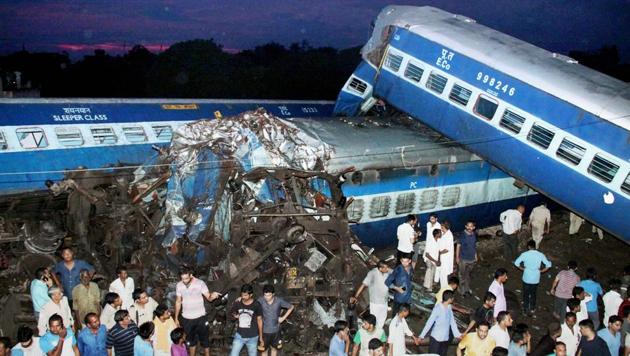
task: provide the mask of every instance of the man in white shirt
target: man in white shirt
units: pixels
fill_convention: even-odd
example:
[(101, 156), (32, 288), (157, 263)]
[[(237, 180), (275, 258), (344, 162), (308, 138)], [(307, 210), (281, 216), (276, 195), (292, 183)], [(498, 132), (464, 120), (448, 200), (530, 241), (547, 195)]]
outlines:
[(438, 243), (442, 233), (440, 229), (437, 229), (432, 231), (432, 236), (427, 237), (424, 254), (423, 255), (427, 268), (425, 273), (423, 287), (430, 291), (433, 289), (434, 276), (436, 272), (437, 267), (441, 265)]
[(33, 330), (26, 326), (22, 326), (18, 328), (17, 335), (17, 339), (18, 343), (11, 349), (11, 356), (44, 356), (44, 354), (40, 347), (39, 342), (39, 337), (33, 337)]
[(496, 324), (490, 328), (488, 336), (495, 340), (496, 346), (501, 347), (508, 349), (510, 342), (510, 337), (509, 333), (508, 328), (512, 326), (513, 319), (508, 311), (502, 311), (497, 315), (496, 320)]
[(557, 338), (557, 342), (563, 342), (566, 346), (567, 356), (575, 356), (578, 348), (579, 342), (581, 337), (578, 325), (577, 324), (577, 318), (575, 313), (571, 312), (567, 312), (565, 315), (565, 322), (561, 326), (561, 336)]
[(543, 238), (543, 234), (548, 234), (550, 229), (551, 218), (549, 209), (546, 206), (546, 202), (542, 202), (539, 206), (535, 207), (530, 214), (529, 220), (528, 224), (531, 229), (532, 234), (532, 238), (536, 244), (536, 249), (538, 249)]
[(621, 282), (619, 279), (612, 279), (609, 283), (611, 289), (606, 293), (602, 297), (604, 305), (605, 314), (603, 320), (608, 321), (610, 317), (614, 315), (618, 315), (619, 307), (623, 303), (623, 299), (620, 294)]
[[(426, 241), (425, 246), (431, 240), (433, 231), (437, 229), (441, 229), (441, 225), (438, 221), (438, 217), (434, 214), (429, 215), (429, 220), (426, 224)], [(423, 251), (420, 251), (420, 244), (416, 243), (414, 246), (414, 254), (412, 262), (412, 266), (415, 270), (416, 261), (419, 256), (422, 256), (422, 260), (426, 262), (426, 258), (423, 255)]]
[(128, 310), (130, 318), (138, 325), (142, 325), (143, 323), (152, 321), (154, 316), (154, 312), (158, 305), (158, 304), (153, 298), (149, 296), (145, 290), (140, 288), (136, 288), (133, 293), (134, 303)]
[(398, 238), (397, 254), (398, 260), (402, 254), (412, 254), (414, 249), (414, 244), (418, 235), (417, 234), (414, 228), (416, 226), (417, 220), (416, 215), (407, 215), (406, 222), (399, 225), (397, 229), (397, 240)]
[(390, 321), (388, 343), (391, 350), (389, 354), (391, 356), (398, 356), (406, 354), (406, 343), (405, 336), (412, 337), (416, 341), (417, 339), (409, 328), (405, 318), (409, 315), (410, 309), (409, 304), (404, 303), (399, 306), (398, 314)]
[(56, 314), (62, 317), (63, 323), (64, 325), (68, 325), (68, 328), (74, 328), (74, 321), (67, 298), (63, 294), (60, 288), (56, 287), (51, 287), (49, 290), (51, 301), (44, 305), (39, 315), (38, 326), (39, 336), (43, 336), (48, 331), (49, 321), (50, 317)]
[(134, 280), (128, 276), (127, 270), (125, 266), (119, 266), (116, 271), (118, 278), (111, 283), (109, 288), (109, 292), (115, 293), (119, 295), (122, 301), (122, 305), (121, 309), (127, 310), (134, 303), (133, 296), (133, 292), (135, 288)]
[(442, 235), (438, 242), (438, 248), (440, 255), (440, 266), (437, 267), (436, 271), (436, 275), (434, 279), (435, 283), (439, 281), (441, 289), (448, 287), (448, 276), (453, 273), (454, 261), (454, 237), (450, 229), (450, 224), (445, 220), (441, 225)]
[(518, 249), (518, 234), (521, 228), (522, 222), (522, 216), (525, 211), (525, 206), (520, 204), (519, 204), (516, 209), (508, 209), (500, 214), (500, 220), (502, 224), (504, 249), (504, 258), (513, 262), (517, 255)]
[(370, 270), (357, 291), (354, 296), (350, 298), (350, 303), (353, 304), (357, 303), (358, 299), (366, 287), (368, 289), (369, 297), (369, 310), (376, 318), (376, 326), (382, 329), (387, 318), (388, 306), (389, 290), (385, 284), (385, 280), (392, 273), (387, 263), (383, 260), (380, 260), (376, 268)]

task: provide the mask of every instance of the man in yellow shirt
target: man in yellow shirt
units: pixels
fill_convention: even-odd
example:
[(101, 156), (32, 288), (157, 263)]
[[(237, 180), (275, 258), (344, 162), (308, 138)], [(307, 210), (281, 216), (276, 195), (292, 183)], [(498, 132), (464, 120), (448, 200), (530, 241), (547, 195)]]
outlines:
[(156, 307), (154, 314), (155, 315), (153, 322), (155, 326), (155, 330), (152, 339), (154, 350), (154, 356), (170, 356), (170, 351), (172, 342), (170, 335), (173, 330), (177, 327), (174, 321), (171, 317), (171, 313), (165, 305), (161, 304)]
[(465, 355), (468, 356), (486, 356), (491, 355), (496, 343), (492, 338), (488, 337), (489, 325), (486, 321), (482, 321), (478, 324), (476, 332), (466, 334), (459, 343), (456, 352), (457, 356), (463, 356), (464, 354), (461, 350), (465, 350)]

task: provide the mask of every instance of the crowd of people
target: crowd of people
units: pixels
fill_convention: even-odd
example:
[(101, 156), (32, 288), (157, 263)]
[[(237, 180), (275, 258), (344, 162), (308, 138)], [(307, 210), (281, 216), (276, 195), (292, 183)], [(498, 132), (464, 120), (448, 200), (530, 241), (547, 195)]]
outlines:
[[(381, 261), (367, 275), (350, 300), (351, 305), (357, 302), (366, 289), (369, 294), (369, 314), (363, 316), (360, 328), (351, 341), (347, 322), (339, 321), (334, 325), (335, 333), (330, 342), (329, 356), (350, 355), (354, 356), (387, 355), (394, 356), (408, 354), (407, 345), (428, 345), (429, 355), (446, 355), (450, 345), (455, 344), (456, 355), (481, 356), (485, 355), (534, 356), (556, 355), (561, 356), (626, 356), (630, 355), (630, 294), (627, 290), (630, 283), (630, 271), (627, 266), (622, 279), (610, 279), (605, 295), (594, 268), (588, 267), (582, 278), (577, 272), (579, 264), (572, 260), (555, 277), (548, 293), (554, 297), (552, 309), (555, 320), (546, 326), (546, 334), (537, 342), (533, 342), (530, 327), (524, 323), (515, 323), (513, 318), (520, 315), (534, 321), (539, 308), (537, 299), (542, 275), (552, 267), (552, 263), (539, 248), (545, 236), (550, 231), (551, 215), (544, 202), (531, 211), (527, 231), (523, 231), (525, 207), (521, 205), (501, 213), (503, 253), (506, 265), (496, 269), (493, 280), (489, 280), (484, 295), (474, 296), (470, 284), (472, 272), (479, 259), (475, 221), (467, 221), (462, 232), (454, 235), (447, 221), (439, 222), (437, 216), (431, 215), (426, 225), (426, 240), (423, 252), (416, 243), (421, 234), (416, 216), (410, 214), (397, 230), (398, 243), (395, 267), (391, 268), (386, 261)], [(435, 304), (420, 333), (413, 333), (406, 320), (409, 314), (416, 264), (420, 256), (426, 265), (422, 289), (435, 295)], [(514, 313), (515, 304), (508, 307), (504, 288), (511, 265), (522, 272), (521, 313)], [(482, 303), (473, 311), (455, 303), (455, 298), (466, 298), (476, 296)], [(455, 311), (471, 319), (462, 332), (455, 319)], [(531, 234), (525, 250), (519, 254), (519, 238), (525, 233)], [(393, 292), (393, 302), (388, 309), (389, 292)], [(604, 306), (602, 323), (600, 305)]]

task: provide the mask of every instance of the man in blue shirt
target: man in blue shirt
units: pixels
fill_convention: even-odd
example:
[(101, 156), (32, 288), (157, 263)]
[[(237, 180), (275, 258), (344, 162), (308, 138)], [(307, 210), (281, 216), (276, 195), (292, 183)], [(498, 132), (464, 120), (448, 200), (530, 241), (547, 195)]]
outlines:
[(51, 301), (51, 300), (48, 294), (48, 290), (52, 285), (52, 279), (50, 273), (46, 267), (41, 267), (35, 271), (36, 278), (31, 281), (30, 288), (31, 296), (36, 319), (39, 319), (39, 314), (41, 310), (44, 305)]
[(454, 291), (446, 290), (443, 294), (441, 303), (436, 303), (429, 318), (426, 323), (424, 328), (420, 334), (416, 344), (418, 345), (423, 342), (429, 330), (431, 330), (428, 353), (433, 353), (442, 356), (447, 356), (449, 341), (449, 332), (451, 330), (455, 339), (461, 339), (461, 334), (457, 328), (452, 309), (452, 304), (454, 300)]
[(63, 260), (57, 263), (54, 268), (55, 273), (60, 276), (61, 282), (61, 286), (63, 287), (63, 291), (68, 297), (70, 306), (72, 309), (72, 291), (80, 282), (80, 271), (84, 269), (88, 270), (91, 279), (96, 271), (93, 266), (83, 260), (75, 260), (72, 249), (68, 248), (63, 248), (61, 255)]
[(334, 329), (335, 333), (331, 339), (329, 346), (329, 356), (347, 356), (349, 352), (350, 343), (349, 336), (349, 332), (348, 323), (344, 320), (337, 320), (334, 325)]
[(106, 342), (107, 338), (107, 330), (105, 326), (100, 324), (99, 317), (94, 313), (88, 313), (85, 317), (84, 322), (87, 327), (83, 328), (79, 333), (78, 338), (78, 346), (81, 356), (107, 356)]
[(589, 294), (593, 298), (586, 304), (587, 306), (588, 318), (593, 321), (594, 326), (595, 330), (598, 330), (600, 325), (600, 321), (598, 309), (598, 299), (603, 296), (603, 290), (600, 284), (595, 281), (597, 274), (596, 270), (592, 267), (588, 267), (586, 271), (586, 279), (581, 281), (578, 285), (583, 288), (585, 292)]
[[(546, 257), (544, 254), (536, 250), (536, 244), (534, 240), (531, 240), (527, 242), (528, 251), (524, 252), (516, 259), (514, 263), (523, 273), (522, 282), (523, 280), (523, 312), (532, 316), (534, 313), (536, 306), (537, 287), (540, 281), (540, 274), (548, 271), (552, 264)], [(544, 267), (540, 266), (544, 263)]]
[(621, 348), (621, 329), (623, 321), (618, 315), (609, 316), (608, 327), (602, 329), (597, 332), (597, 335), (603, 339), (606, 343), (610, 352), (610, 354), (614, 356), (618, 355)]
[(39, 340), (41, 350), (44, 354), (60, 356), (80, 356), (75, 336), (72, 329), (64, 327), (62, 316), (55, 314), (49, 318), (48, 330)]
[(456, 245), (455, 259), (458, 269), (460, 282), (459, 287), (459, 293), (462, 295), (473, 295), (470, 287), (471, 273), (474, 266), (478, 259), (476, 244), (477, 242), (477, 235), (475, 231), (475, 225), (474, 221), (470, 220), (466, 222), (465, 229), (459, 236)]
[(412, 253), (402, 253), (400, 259), (400, 263), (389, 276), (385, 279), (385, 285), (393, 290), (394, 290), (394, 302), (392, 308), (393, 315), (396, 315), (401, 304), (409, 303), (412, 292), (412, 280), (413, 270), (411, 265), (412, 259)]

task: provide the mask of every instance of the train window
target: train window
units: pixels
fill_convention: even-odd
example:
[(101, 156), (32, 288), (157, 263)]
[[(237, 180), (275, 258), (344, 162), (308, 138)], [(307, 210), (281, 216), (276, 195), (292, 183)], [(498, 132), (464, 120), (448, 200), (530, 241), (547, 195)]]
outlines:
[(100, 144), (104, 145), (111, 144), (115, 144), (117, 141), (117, 137), (112, 128), (108, 127), (93, 127), (90, 129), (93, 138), (96, 144)]
[(392, 53), (388, 53), (384, 63), (386, 67), (390, 69), (395, 72), (397, 72), (400, 68), (403, 58), (402, 56), (393, 54)]
[(351, 221), (360, 221), (363, 215), (364, 205), (364, 200), (362, 199), (356, 199), (348, 206), (347, 211), (348, 219)]
[(16, 130), (17, 136), (21, 146), (28, 149), (37, 148), (44, 148), (48, 146), (48, 143), (43, 129), (39, 128), (20, 128)]
[(153, 125), (152, 128), (154, 132), (154, 133), (159, 141), (171, 141), (173, 134), (172, 129), (170, 126), (166, 125)]
[(561, 143), (556, 153), (557, 156), (566, 160), (575, 165), (579, 164), (585, 153), (586, 149), (570, 141), (566, 138), (564, 138)]
[(527, 137), (528, 140), (541, 147), (545, 149), (548, 148), (555, 134), (554, 132), (544, 127), (537, 124), (534, 124), (531, 129)]
[(429, 77), (426, 84), (427, 88), (428, 88), (440, 94), (442, 93), (445, 87), (447, 82), (447, 78), (434, 72), (432, 72), (429, 76)]
[(143, 127), (139, 126), (132, 126), (128, 127), (123, 127), (123, 132), (128, 142), (132, 143), (145, 142), (147, 139), (145, 132)]
[(420, 198), (420, 204), (419, 209), (422, 210), (427, 210), (435, 208), (437, 204), (438, 193), (437, 189), (430, 189), (432, 190), (427, 190), (422, 192)]
[(616, 164), (604, 158), (598, 154), (596, 154), (588, 168), (588, 172), (593, 175), (606, 182), (611, 182), (619, 169), (619, 165)]
[(621, 190), (628, 194), (630, 194), (630, 173), (629, 173), (626, 178), (624, 182), (623, 182), (621, 186)]
[(442, 196), (442, 206), (445, 207), (450, 207), (454, 206), (458, 203), (460, 198), (461, 188), (459, 187), (449, 187), (444, 190)]
[(0, 131), (0, 150), (4, 150), (8, 149), (8, 145), (6, 139), (4, 135), (4, 132)]
[(364, 94), (367, 88), (367, 83), (366, 83), (359, 79), (355, 77), (353, 77), (347, 87), (349, 89), (348, 90), (356, 92), (361, 95)]
[(464, 106), (466, 106), (471, 96), (472, 92), (472, 91), (461, 86), (457, 84), (455, 84), (452, 89), (450, 93), (449, 98), (455, 102)]
[(415, 82), (420, 82), (422, 75), (424, 71), (422, 68), (411, 63), (408, 63), (408, 64), (403, 75), (407, 78)]
[(482, 95), (480, 95), (475, 106), (474, 112), (491, 121), (497, 110), (498, 106), (498, 102), (494, 101), (494, 100)]
[(517, 134), (519, 133), (526, 119), (522, 116), (515, 113), (507, 109), (504, 112), (502, 117), (500, 121), (500, 126), (501, 126)]
[(391, 199), (389, 196), (380, 196), (372, 199), (370, 205), (370, 218), (375, 218), (387, 216), (389, 212)]
[(75, 146), (79, 146), (83, 145), (84, 141), (80, 129), (77, 127), (56, 127), (55, 132), (58, 142), (63, 146), (71, 147)]
[(402, 193), (397, 196), (395, 210), (396, 214), (408, 214), (413, 210), (415, 203), (416, 195), (412, 191), (408, 193)]

